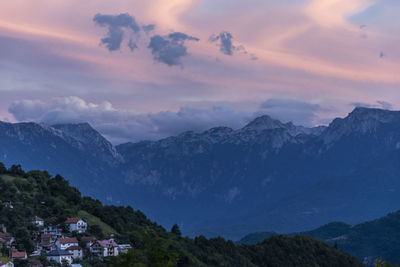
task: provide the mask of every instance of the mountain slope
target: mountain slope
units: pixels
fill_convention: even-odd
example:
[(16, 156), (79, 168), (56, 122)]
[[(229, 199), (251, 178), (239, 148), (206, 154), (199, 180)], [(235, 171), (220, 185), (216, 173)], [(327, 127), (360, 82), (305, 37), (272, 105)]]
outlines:
[[(395, 264), (400, 264), (400, 210), (375, 220), (359, 224), (353, 226), (340, 222), (330, 223), (314, 230), (300, 233), (323, 241), (332, 245), (336, 244), (339, 249), (346, 251), (364, 261), (373, 263), (376, 258), (380, 258)], [(236, 243), (241, 244), (255, 244), (261, 242), (266, 238), (272, 234), (268, 232), (260, 232), (247, 235)], [(298, 234), (298, 233), (293, 234), (289, 234), (290, 237)]]
[[(35, 248), (34, 242), (41, 242), (34, 233), (39, 230), (31, 221), (32, 216), (39, 216), (43, 218), (46, 224), (56, 225), (62, 223), (69, 217), (82, 216), (88, 218), (88, 235), (93, 235), (97, 238), (103, 238), (104, 230), (112, 232), (117, 243), (131, 243), (134, 248), (127, 254), (117, 258), (107, 257), (102, 261), (94, 257), (87, 257), (83, 259), (82, 265), (99, 267), (114, 266), (176, 266), (188, 267), (223, 266), (253, 267), (258, 266), (344, 266), (363, 266), (356, 258), (351, 256), (317, 240), (301, 236), (292, 238), (282, 237), (276, 237), (266, 241), (259, 245), (247, 246), (237, 246), (232, 243), (221, 238), (207, 240), (202, 236), (192, 239), (180, 237), (179, 231), (169, 232), (162, 227), (148, 220), (142, 212), (136, 211), (131, 207), (115, 206), (103, 206), (100, 202), (88, 197), (82, 197), (80, 192), (60, 176), (50, 177), (47, 172), (33, 171), (26, 173), (17, 166), (13, 166), (7, 171), (0, 162), (0, 201), (13, 203), (13, 208), (4, 205), (0, 205), (0, 223), (5, 225), (9, 234), (16, 238), (14, 244), (19, 250), (31, 253)], [(51, 264), (43, 257), (37, 257), (46, 266)], [(77, 239), (81, 242), (82, 235), (77, 235)], [(99, 225), (101, 230), (92, 226)], [(126, 265), (121, 264), (124, 259)]]
[(87, 124), (73, 124), (48, 126), (31, 123), (10, 124), (0, 123), (0, 159), (9, 164), (20, 163), (27, 168), (48, 169), (52, 174), (59, 173), (70, 178), (72, 184), (80, 187), (83, 191), (109, 203), (133, 203), (151, 217), (165, 225), (180, 224), (184, 232), (194, 235), (203, 234), (210, 236), (222, 235), (236, 240), (250, 232), (267, 230), (285, 233), (311, 229), (333, 221), (342, 221), (353, 224), (379, 217), (399, 208), (400, 198), (400, 119), (400, 112), (363, 108), (357, 108), (344, 119), (336, 119), (327, 127), (307, 128), (277, 121), (267, 116), (261, 116), (241, 129), (234, 130), (226, 127), (217, 127), (201, 133), (187, 132), (157, 141), (148, 141), (122, 144), (114, 147)]

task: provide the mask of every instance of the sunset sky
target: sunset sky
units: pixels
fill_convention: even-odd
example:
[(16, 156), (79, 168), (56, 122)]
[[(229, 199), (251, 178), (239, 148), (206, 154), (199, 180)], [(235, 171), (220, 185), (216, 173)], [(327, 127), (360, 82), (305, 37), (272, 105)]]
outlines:
[(115, 143), (160, 138), (187, 130), (201, 131), (211, 127), (223, 125), (238, 128), (256, 116), (262, 114), (308, 126), (328, 123), (333, 117), (344, 116), (356, 106), (367, 106), (400, 110), (400, 0), (285, 0), (151, 0), (147, 1), (125, 0), (104, 1), (100, 0), (5, 0), (0, 2), (0, 120), (13, 122), (22, 121), (35, 121), (49, 124), (87, 121)]

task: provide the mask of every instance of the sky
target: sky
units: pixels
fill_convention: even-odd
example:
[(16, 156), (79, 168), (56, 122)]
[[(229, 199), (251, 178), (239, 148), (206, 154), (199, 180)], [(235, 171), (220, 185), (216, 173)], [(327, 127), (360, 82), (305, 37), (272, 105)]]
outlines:
[(50, 124), (88, 122), (114, 143), (162, 138), (189, 130), (201, 131), (218, 126), (241, 127), (257, 116), (267, 114), (282, 121), (311, 126), (327, 124), (333, 118), (346, 116), (356, 105), (389, 109), (400, 109), (400, 2), (395, 0), (273, 0), (115, 0), (111, 1), (99, 0), (6, 0), (0, 3), (0, 120), (12, 122), (32, 121)]

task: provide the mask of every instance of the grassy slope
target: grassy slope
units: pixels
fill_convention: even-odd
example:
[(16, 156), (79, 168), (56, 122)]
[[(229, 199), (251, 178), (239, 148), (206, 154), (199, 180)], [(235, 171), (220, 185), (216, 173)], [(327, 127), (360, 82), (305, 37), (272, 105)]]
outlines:
[(98, 225), (102, 230), (105, 235), (118, 234), (118, 232), (110, 226), (97, 217), (91, 214), (86, 211), (82, 210), (80, 210), (77, 215), (81, 218), (83, 218), (88, 224), (89, 225)]

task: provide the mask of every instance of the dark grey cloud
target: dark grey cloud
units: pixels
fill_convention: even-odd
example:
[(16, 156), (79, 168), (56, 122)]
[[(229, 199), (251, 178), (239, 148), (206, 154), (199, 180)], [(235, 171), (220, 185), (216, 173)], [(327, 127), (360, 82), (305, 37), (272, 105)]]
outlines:
[(318, 118), (317, 113), (318, 112), (325, 110), (319, 105), (292, 99), (269, 99), (260, 105), (260, 109), (259, 113), (265, 113), (269, 115), (274, 118), (278, 119), (284, 122), (288, 122), (290, 121), (296, 124), (304, 126), (314, 126), (317, 122)]
[(383, 109), (387, 109), (390, 110), (394, 107), (393, 106), (391, 103), (384, 101), (377, 101), (378, 106), (379, 104)]
[(350, 103), (351, 106), (356, 107), (376, 108), (378, 108), (390, 110), (394, 107), (393, 106), (391, 103), (384, 101), (376, 101), (376, 102), (371, 104), (371, 103), (358, 102), (354, 102)]
[(22, 100), (13, 102), (9, 107), (9, 112), (18, 121), (34, 121), (48, 124), (88, 122), (96, 129), (114, 143), (120, 143), (130, 141), (151, 140), (155, 140), (178, 134), (189, 130), (200, 132), (216, 126), (226, 126), (234, 128), (238, 128), (244, 126), (252, 117), (254, 113), (236, 111), (230, 106), (225, 105), (204, 109), (185, 107), (176, 112), (166, 111), (155, 113), (139, 113), (129, 110), (123, 110), (114, 108), (109, 102), (104, 102), (99, 104), (89, 103), (78, 97), (65, 97), (61, 98), (54, 98), (50, 102), (46, 102), (35, 100)]
[(131, 38), (128, 43), (128, 46), (132, 52), (137, 48), (139, 47), (137, 45)]
[(142, 28), (145, 33), (148, 34), (155, 29), (155, 25), (154, 24), (151, 24), (147, 25), (143, 25)]
[(179, 32), (175, 32), (166, 36), (156, 35), (151, 37), (150, 44), (149, 42), (148, 48), (150, 48), (153, 56), (156, 61), (166, 64), (169, 66), (182, 65), (181, 58), (187, 55), (187, 48), (185, 45), (185, 41), (199, 41), (199, 39), (195, 37), (187, 35), (187, 34)]
[[(122, 42), (124, 38), (124, 29), (130, 30), (134, 34), (138, 34), (140, 30), (140, 26), (137, 23), (134, 17), (126, 13), (117, 15), (112, 15), (96, 14), (92, 20), (99, 26), (104, 27), (108, 27), (108, 31), (107, 36), (101, 39), (101, 44), (105, 45), (109, 51), (115, 51), (120, 49)], [(135, 47), (129, 43), (129, 48), (133, 51), (132, 47)]]
[(233, 55), (233, 53), (236, 48), (233, 44), (232, 40), (233, 38), (232, 34), (230, 32), (224, 31), (217, 35), (212, 35), (209, 39), (210, 42), (217, 42), (221, 52), (226, 55)]
[(216, 43), (219, 48), (220, 52), (221, 52), (226, 55), (231, 56), (236, 52), (242, 54), (249, 55), (249, 59), (252, 60), (258, 60), (257, 56), (253, 53), (249, 53), (243, 45), (239, 44), (234, 44), (233, 39), (234, 39), (233, 35), (229, 32), (225, 31), (223, 31), (217, 35), (211, 35), (209, 38), (209, 42), (214, 43)]
[(250, 60), (258, 60), (258, 57), (254, 54), (250, 54)]

